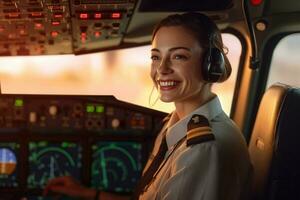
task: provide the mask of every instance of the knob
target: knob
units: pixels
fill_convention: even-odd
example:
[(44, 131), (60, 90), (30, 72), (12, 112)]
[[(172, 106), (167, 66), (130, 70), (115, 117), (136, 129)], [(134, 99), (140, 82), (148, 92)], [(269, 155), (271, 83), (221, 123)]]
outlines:
[(53, 105), (49, 107), (49, 114), (52, 116), (56, 116), (58, 111), (58, 110), (57, 106)]
[(112, 128), (116, 129), (117, 128), (120, 126), (120, 120), (116, 118), (114, 118), (111, 123)]

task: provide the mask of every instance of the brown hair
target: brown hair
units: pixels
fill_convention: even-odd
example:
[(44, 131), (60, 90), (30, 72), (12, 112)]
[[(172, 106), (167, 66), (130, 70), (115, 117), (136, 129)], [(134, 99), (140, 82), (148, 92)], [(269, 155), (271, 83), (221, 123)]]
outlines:
[(153, 30), (152, 38), (152, 42), (157, 32), (161, 27), (176, 26), (181, 26), (185, 28), (191, 32), (195, 37), (198, 41), (200, 46), (204, 48), (208, 49), (209, 45), (213, 47), (217, 48), (223, 53), (225, 61), (225, 72), (222, 77), (217, 82), (223, 82), (228, 79), (230, 75), (232, 70), (231, 65), (226, 55), (228, 49), (224, 45), (222, 40), (221, 33), (216, 24), (207, 16), (200, 13), (190, 12), (188, 13), (171, 15), (165, 18), (158, 23)]

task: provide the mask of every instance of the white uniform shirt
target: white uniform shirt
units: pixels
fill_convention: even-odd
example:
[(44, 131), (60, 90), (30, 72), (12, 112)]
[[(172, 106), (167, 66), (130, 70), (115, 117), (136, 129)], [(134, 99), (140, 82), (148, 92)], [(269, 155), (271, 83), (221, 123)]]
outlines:
[[(251, 180), (252, 170), (246, 144), (242, 134), (236, 126), (223, 111), (220, 104), (219, 99), (216, 97), (204, 105), (203, 105), (187, 116), (179, 121), (177, 114), (173, 112), (170, 118), (158, 136), (155, 143), (154, 148), (144, 171), (149, 167), (151, 160), (157, 152), (162, 139), (162, 133), (167, 130), (166, 137), (168, 148), (166, 155), (165, 160), (161, 165), (156, 175), (145, 191), (140, 196), (139, 200), (152, 200), (156, 199), (161, 200), (197, 200), (245, 200), (247, 197)], [(204, 115), (209, 121), (215, 140), (207, 141), (189, 146), (186, 145), (187, 124), (194, 114)]]

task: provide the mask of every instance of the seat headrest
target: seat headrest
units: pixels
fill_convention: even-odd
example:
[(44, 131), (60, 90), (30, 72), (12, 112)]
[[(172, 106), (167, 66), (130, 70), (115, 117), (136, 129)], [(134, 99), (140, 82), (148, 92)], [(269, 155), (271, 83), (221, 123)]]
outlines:
[(281, 84), (275, 84), (268, 89), (263, 96), (257, 114), (251, 137), (249, 145), (249, 152), (253, 165), (254, 170), (253, 185), (253, 193), (258, 195), (263, 193), (264, 188), (268, 174), (273, 154), (275, 140), (276, 126), (284, 99), (285, 99), (289, 86)]

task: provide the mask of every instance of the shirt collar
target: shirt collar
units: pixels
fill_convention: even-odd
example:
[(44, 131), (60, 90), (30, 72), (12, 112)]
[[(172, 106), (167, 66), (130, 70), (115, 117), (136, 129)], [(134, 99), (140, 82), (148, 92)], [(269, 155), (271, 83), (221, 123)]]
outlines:
[(169, 149), (175, 145), (181, 139), (186, 136), (187, 129), (187, 125), (191, 117), (195, 114), (199, 114), (204, 116), (210, 121), (222, 112), (222, 108), (219, 100), (217, 96), (211, 100), (198, 108), (188, 115), (182, 119), (180, 121), (176, 112), (172, 112), (172, 113), (166, 127), (167, 127), (166, 139), (167, 143)]

